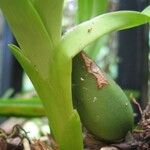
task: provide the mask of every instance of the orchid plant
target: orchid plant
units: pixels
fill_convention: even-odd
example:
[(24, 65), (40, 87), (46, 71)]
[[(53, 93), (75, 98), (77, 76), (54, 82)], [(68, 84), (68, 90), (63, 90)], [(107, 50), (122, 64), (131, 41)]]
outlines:
[[(9, 46), (13, 54), (17, 59), (31, 80), (39, 96), (42, 101), (47, 118), (54, 137), (59, 146), (60, 150), (83, 150), (83, 141), (80, 117), (79, 118), (78, 112), (74, 108), (72, 102), (72, 90), (71, 86), (72, 60), (79, 52), (89, 44), (97, 39), (110, 32), (126, 29), (146, 23), (150, 22), (150, 6), (141, 12), (133, 11), (121, 11), (108, 13), (100, 15), (82, 23), (77, 25), (67, 32), (62, 37), (62, 26), (61, 24), (62, 20), (63, 0), (14, 0), (0, 0), (0, 7), (9, 24), (11, 29), (15, 36), (19, 44), (20, 48), (11, 44)], [(87, 4), (90, 0), (86, 0)]]

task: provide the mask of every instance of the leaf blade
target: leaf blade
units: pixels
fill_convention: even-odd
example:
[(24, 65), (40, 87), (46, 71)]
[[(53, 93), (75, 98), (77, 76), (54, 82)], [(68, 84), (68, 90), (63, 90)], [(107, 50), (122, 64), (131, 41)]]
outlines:
[(21, 117), (19, 116), (30, 117), (38, 117), (45, 116), (45, 113), (44, 108), (40, 100), (39, 99), (39, 98), (22, 99), (19, 98), (15, 99), (17, 98), (13, 98), (9, 99), (0, 99), (0, 116), (17, 116)]
[(93, 9), (94, 1), (92, 0), (78, 0), (78, 6), (77, 13), (76, 22), (78, 23), (82, 23), (80, 22), (86, 21), (86, 20), (91, 18), (93, 11), (92, 13)]
[(24, 53), (32, 63), (36, 65), (39, 70), (42, 70), (43, 74), (47, 76), (47, 67), (46, 67), (50, 60), (50, 55), (52, 55), (52, 53), (53, 45), (45, 28), (39, 16), (33, 6), (29, 0), (15, 0), (11, 1), (7, 0), (0, 0), (0, 6), (6, 18), (7, 19), (11, 29), (15, 36), (21, 48)]
[(51, 37), (52, 41), (55, 46), (60, 42), (61, 38), (61, 28), (62, 14), (63, 4), (64, 0), (45, 0), (43, 3), (43, 0), (31, 0), (31, 1), (33, 4), (35, 8), (39, 14), (39, 15), (41, 18), (50, 37)]
[[(130, 28), (133, 27), (146, 23), (150, 21), (150, 17), (139, 12), (133, 11), (117, 11), (119, 12), (106, 13), (108, 14), (101, 15), (90, 20), (86, 22), (82, 23), (75, 27), (71, 30), (65, 34), (60, 44), (57, 48), (62, 47), (64, 47), (63, 48), (65, 52), (68, 57), (73, 57), (89, 44), (93, 41), (100, 37), (101, 37), (106, 34), (115, 31), (117, 31)], [(68, 44), (69, 42), (69, 46)]]
[(144, 14), (148, 16), (150, 16), (150, 6), (146, 7), (142, 12)]

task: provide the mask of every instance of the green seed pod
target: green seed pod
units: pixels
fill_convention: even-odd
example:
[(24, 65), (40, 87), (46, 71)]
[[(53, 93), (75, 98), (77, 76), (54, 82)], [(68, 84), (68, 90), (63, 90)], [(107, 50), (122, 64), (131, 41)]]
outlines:
[(94, 135), (98, 138), (109, 142), (119, 140), (125, 137), (125, 136), (129, 130), (132, 130), (133, 124), (133, 111), (130, 103), (126, 96), (119, 86), (106, 74), (89, 58), (83, 53), (79, 53), (73, 60), (72, 84), (73, 99), (74, 105), (77, 109), (83, 124), (90, 133)]

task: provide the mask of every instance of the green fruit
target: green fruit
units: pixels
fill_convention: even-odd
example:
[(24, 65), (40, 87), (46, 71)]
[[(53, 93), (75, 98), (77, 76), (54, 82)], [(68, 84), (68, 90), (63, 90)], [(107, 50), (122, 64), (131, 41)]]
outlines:
[(74, 104), (77, 109), (83, 124), (87, 130), (98, 138), (109, 142), (119, 140), (125, 137), (125, 136), (129, 130), (132, 130), (133, 124), (133, 111), (130, 103), (126, 96), (119, 86), (107, 75), (103, 72), (101, 70), (95, 63), (84, 54), (80, 52), (73, 60), (73, 66), (72, 79), (73, 85), (72, 89), (73, 95), (73, 100)]

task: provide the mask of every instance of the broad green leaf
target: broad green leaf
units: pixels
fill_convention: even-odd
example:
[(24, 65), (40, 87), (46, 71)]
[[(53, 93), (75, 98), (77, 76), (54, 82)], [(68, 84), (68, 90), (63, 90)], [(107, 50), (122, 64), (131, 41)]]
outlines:
[(44, 0), (44, 3), (43, 0), (31, 0), (34, 6), (42, 20), (42, 22), (43, 22), (48, 33), (51, 38), (52, 42), (54, 45), (55, 46), (60, 42), (61, 38), (61, 23), (62, 17), (63, 1), (65, 0)]
[(36, 98), (37, 99), (33, 98), (27, 99), (22, 99), (16, 98), (18, 99), (13, 98), (11, 99), (0, 99), (0, 116), (17, 116), (21, 117), (19, 116), (26, 117), (38, 117), (45, 116), (45, 113), (44, 108), (40, 100)]
[[(76, 148), (79, 148), (79, 150), (82, 150), (83, 144), (80, 137), (82, 135), (81, 130), (81, 125), (78, 116), (78, 120), (77, 117), (78, 114), (76, 114), (76, 117), (71, 120), (71, 125), (76, 124), (76, 130), (69, 125), (70, 123), (70, 117), (74, 114), (73, 105), (72, 107), (71, 86), (71, 59), (66, 58), (65, 55), (60, 55), (59, 53), (58, 57), (55, 57), (55, 65), (53, 64), (51, 65), (51, 69), (52, 69), (50, 73), (49, 79), (43, 79), (41, 75), (40, 74), (26, 57), (21, 53), (20, 52), (19, 48), (13, 45), (10, 45), (11, 50), (28, 75), (32, 82), (37, 92), (43, 103), (43, 105), (45, 109), (46, 115), (48, 118), (50, 123), (51, 129), (54, 134), (55, 138), (60, 145), (61, 149), (64, 150), (69, 150), (72, 146), (72, 144), (76, 146), (71, 150), (76, 150)], [(69, 137), (72, 137), (72, 142), (68, 142)], [(65, 134), (65, 138), (63, 138), (64, 136)]]
[[(94, 41), (85, 48), (84, 51), (94, 60), (96, 60), (98, 55), (100, 51), (100, 48), (106, 44), (106, 37), (104, 38), (98, 38), (98, 39)], [(108, 4), (109, 4), (108, 0), (100, 0), (102, 1), (97, 0), (93, 0), (93, 9), (92, 16), (90, 17), (94, 17), (102, 14), (107, 12), (108, 10)]]
[(92, 0), (94, 1), (93, 10), (93, 16), (95, 17), (96, 16), (107, 12), (108, 6), (109, 1), (107, 0)]
[(150, 17), (150, 6), (149, 6), (143, 10), (142, 13)]
[(41, 77), (39, 73), (36, 69), (34, 65), (32, 64), (30, 60), (27, 59), (29, 58), (26, 58), (18, 47), (14, 45), (10, 44), (9, 45), (9, 49), (10, 47), (11, 51), (21, 65), (26, 72), (33, 83), (34, 84), (36, 84), (38, 80), (39, 82), (41, 79)]
[(0, 0), (0, 6), (9, 24), (11, 29), (15, 36), (25, 56), (35, 65), (38, 70), (41, 70), (41, 72), (45, 77), (48, 76), (47, 73), (49, 69), (48, 65), (51, 60), (52, 51), (53, 47), (52, 42), (42, 21), (36, 10), (34, 8), (29, 0)]
[(117, 31), (130, 28), (133, 27), (146, 23), (150, 21), (150, 17), (141, 13), (134, 11), (117, 11), (119, 12), (114, 12), (101, 15), (90, 20), (80, 24), (75, 27), (64, 35), (62, 40), (60, 44), (57, 48), (60, 49), (60, 47), (63, 48), (64, 52), (70, 57), (73, 57), (82, 50), (89, 44), (93, 41), (102, 36), (113, 31)]
[[(62, 142), (60, 142), (65, 144), (61, 147), (63, 147), (63, 150), (71, 150), (68, 148), (70, 148), (68, 144), (67, 146), (68, 140), (69, 138), (69, 141), (70, 145), (74, 145), (74, 147), (70, 149), (73, 150), (82, 150), (83, 146), (83, 143), (80, 142), (83, 141), (83, 135), (81, 134), (78, 134), (79, 130), (80, 132), (81, 133), (82, 133), (82, 129), (79, 116), (76, 110), (74, 110), (67, 123), (63, 133), (62, 134), (62, 139), (61, 137)], [(69, 133), (73, 133), (75, 138), (72, 139), (72, 135)], [(64, 135), (66, 135), (66, 136), (65, 140), (64, 137), (63, 139)], [(78, 143), (79, 144), (74, 144), (74, 143)]]
[(80, 23), (89, 19), (90, 19), (93, 13), (93, 9), (94, 1), (92, 0), (78, 0), (78, 4), (77, 7), (78, 5), (77, 11), (76, 22), (79, 23)]
[[(77, 24), (81, 23), (82, 22), (92, 18), (96, 16), (105, 13), (103, 12), (107, 12), (108, 2), (108, 0), (100, 0), (102, 1), (96, 0), (92, 0), (92, 1), (90, 0), (86, 1), (88, 0), (83, 1), (85, 0), (78, 0), (77, 18), (76, 21), (77, 19)], [(96, 60), (98, 54), (100, 50), (100, 47), (105, 43), (103, 39), (99, 38), (101, 39), (98, 39), (88, 45), (84, 50), (93, 60)]]

